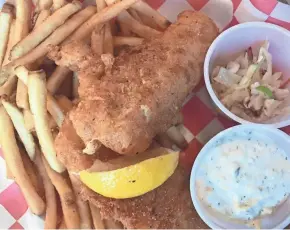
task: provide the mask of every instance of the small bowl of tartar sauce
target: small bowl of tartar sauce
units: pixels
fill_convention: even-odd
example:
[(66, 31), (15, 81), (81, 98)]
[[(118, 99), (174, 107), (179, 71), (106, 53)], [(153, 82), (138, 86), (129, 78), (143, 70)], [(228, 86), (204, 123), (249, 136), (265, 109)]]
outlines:
[(228, 129), (218, 134), (207, 143), (203, 148), (196, 159), (192, 169), (190, 185), (191, 195), (195, 208), (200, 216), (207, 225), (213, 229), (249, 229), (253, 228), (272, 229), (282, 229), (286, 227), (290, 224), (290, 137), (280, 130), (266, 126), (260, 125), (240, 125)]

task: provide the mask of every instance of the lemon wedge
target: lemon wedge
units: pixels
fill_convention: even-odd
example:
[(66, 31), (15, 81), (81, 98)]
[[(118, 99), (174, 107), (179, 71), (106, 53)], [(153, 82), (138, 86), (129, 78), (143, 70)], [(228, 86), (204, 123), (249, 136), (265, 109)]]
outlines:
[(174, 172), (178, 164), (179, 157), (179, 153), (165, 148), (158, 148), (157, 150), (162, 152), (163, 154), (159, 156), (142, 161), (133, 165), (110, 171), (96, 172), (80, 171), (80, 179), (84, 184), (97, 193), (110, 198), (122, 199), (136, 197), (144, 194), (156, 188), (164, 183)]

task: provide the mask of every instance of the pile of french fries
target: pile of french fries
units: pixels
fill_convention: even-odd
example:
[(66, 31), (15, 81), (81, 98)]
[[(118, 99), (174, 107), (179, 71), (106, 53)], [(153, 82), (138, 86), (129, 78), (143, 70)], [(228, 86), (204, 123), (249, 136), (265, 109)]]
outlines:
[[(96, 5), (84, 7), (79, 1), (67, 2), (63, 0), (38, 0), (33, 13), (33, 8), (28, 0), (15, 0), (14, 3), (5, 3), (0, 14), (0, 64), (1, 68), (0, 81), (0, 94), (1, 98), (0, 113), (0, 141), (7, 166), (7, 177), (15, 180), (19, 186), (32, 212), (37, 215), (45, 215), (45, 229), (82, 228), (89, 229), (122, 228), (122, 224), (109, 220), (102, 220), (99, 209), (90, 203), (80, 200), (76, 195), (77, 191), (76, 176), (66, 171), (65, 166), (57, 159), (54, 144), (54, 139), (64, 120), (65, 114), (73, 108), (73, 100), (77, 98), (78, 81), (76, 72), (72, 74), (68, 68), (57, 66), (46, 58), (50, 45), (59, 45), (66, 44), (72, 41), (82, 41), (90, 43), (93, 52), (100, 55), (108, 53), (114, 55), (125, 46), (134, 46), (142, 44), (144, 40), (156, 37), (169, 26), (170, 22), (142, 0), (96, 0)], [(187, 142), (174, 125), (164, 134), (159, 135), (158, 139), (171, 149), (173, 144), (183, 149)], [(72, 95), (63, 95), (61, 89), (67, 80), (72, 80)], [(42, 67), (47, 66), (54, 70), (51, 74)], [(62, 213), (57, 212), (61, 206)]]

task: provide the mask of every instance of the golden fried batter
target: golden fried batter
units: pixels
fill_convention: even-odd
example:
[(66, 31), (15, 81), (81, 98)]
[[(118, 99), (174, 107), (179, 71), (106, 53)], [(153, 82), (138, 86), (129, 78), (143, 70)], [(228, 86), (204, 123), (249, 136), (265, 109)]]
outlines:
[(67, 116), (55, 140), (54, 144), (57, 152), (57, 156), (61, 162), (65, 165), (68, 170), (74, 171), (78, 171), (86, 169), (92, 166), (96, 158), (96, 155), (87, 155), (82, 152), (85, 147), (84, 143), (76, 133), (76, 132), (71, 122)]
[(67, 116), (55, 140), (55, 147), (57, 152), (57, 156), (60, 161), (64, 164), (69, 171), (76, 172), (90, 168), (96, 160), (104, 161), (104, 162), (117, 157), (120, 155), (107, 148), (103, 145), (98, 151), (98, 152), (92, 155), (88, 155), (83, 152), (85, 146), (81, 138), (77, 135), (75, 130), (71, 122)]
[[(189, 191), (189, 177), (180, 166), (175, 172), (164, 184), (150, 192), (141, 196), (135, 198), (118, 200), (119, 199), (110, 199), (97, 194), (84, 185), (81, 181), (77, 180), (78, 186), (78, 194), (83, 199), (91, 202), (99, 208), (103, 219), (112, 219), (120, 221), (126, 228), (191, 228), (198, 228), (205, 229), (207, 227), (198, 216), (192, 204)], [(66, 120), (56, 140), (56, 146), (58, 154), (58, 158), (65, 164), (69, 171), (74, 173), (89, 168), (97, 158), (103, 161), (107, 161), (121, 156), (104, 147), (98, 151), (98, 154), (91, 156), (82, 153), (83, 145), (77, 138), (79, 139), (71, 128), (70, 121)]]
[[(118, 200), (119, 199), (110, 199), (97, 194), (85, 186), (81, 181), (77, 180), (78, 186), (78, 195), (85, 200), (88, 200), (101, 209), (101, 214), (104, 219), (112, 219), (120, 221), (126, 228), (191, 228), (198, 228), (205, 229), (207, 227), (198, 216), (192, 204), (189, 191), (189, 176), (182, 169), (180, 165), (172, 176), (161, 186), (146, 194), (135, 198)], [(90, 168), (96, 159), (106, 162), (106, 161), (117, 158), (121, 159), (119, 155), (104, 147), (100, 148), (97, 155), (88, 156), (82, 152), (84, 144), (76, 134), (72, 126), (70, 121), (66, 119), (56, 139), (56, 147), (59, 159), (65, 164), (69, 171), (75, 173)]]
[(97, 140), (107, 147), (121, 154), (132, 154), (145, 151), (150, 145), (154, 136), (167, 130), (173, 123), (179, 112), (186, 97), (198, 83), (203, 73), (203, 62), (208, 47), (218, 34), (218, 30), (215, 24), (205, 14), (188, 11), (179, 14), (177, 22), (173, 24), (159, 37), (120, 55), (113, 60), (105, 56), (100, 57), (93, 54), (87, 45), (71, 43), (61, 48), (53, 47), (50, 56), (59, 65), (64, 65), (79, 72), (81, 100), (77, 107), (70, 112), (69, 116), (77, 133), (86, 144), (93, 140)]
[(150, 192), (136, 198), (124, 199), (112, 199), (101, 196), (88, 188), (79, 181), (79, 195), (81, 195), (84, 200), (88, 200), (98, 207), (100, 208), (101, 214), (104, 219), (112, 218), (121, 222), (125, 228), (132, 229), (144, 228), (147, 229), (151, 228), (156, 229), (208, 229), (207, 225), (200, 219), (193, 206), (191, 201), (189, 189), (189, 177), (180, 166), (175, 172), (164, 184)]
[[(108, 55), (97, 56), (93, 54), (88, 46), (78, 43), (72, 43), (62, 48), (53, 47), (50, 56), (60, 65), (64, 65), (78, 72), (80, 83), (79, 91), (80, 97), (80, 102), (76, 108), (72, 110), (66, 119), (55, 142), (57, 153), (59, 158), (71, 172), (77, 172), (91, 167), (96, 160), (106, 161), (119, 156), (111, 150), (124, 154), (132, 154), (138, 152), (142, 152), (148, 148), (156, 134), (163, 132), (175, 123), (184, 100), (201, 78), (204, 57), (209, 46), (218, 33), (216, 26), (208, 17), (202, 14), (186, 11), (180, 15), (177, 22), (169, 27), (163, 35), (156, 39), (137, 47), (129, 49), (115, 58)], [(162, 185), (152, 191), (141, 196), (129, 199), (109, 199), (95, 193), (79, 181), (78, 192), (85, 200), (89, 200), (101, 210), (101, 214), (104, 219), (113, 219), (121, 222), (127, 228), (208, 228), (198, 216), (191, 202), (189, 190), (189, 178), (180, 165), (173, 175)], [(101, 142), (104, 146), (99, 149), (97, 154), (90, 156), (83, 153), (86, 144), (95, 139)]]

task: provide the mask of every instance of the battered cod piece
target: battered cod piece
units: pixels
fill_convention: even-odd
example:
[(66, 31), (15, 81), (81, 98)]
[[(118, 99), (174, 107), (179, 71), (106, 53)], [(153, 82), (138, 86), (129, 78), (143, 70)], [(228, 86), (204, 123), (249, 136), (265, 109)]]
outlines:
[[(179, 165), (173, 175), (162, 185), (150, 192), (138, 197), (127, 199), (112, 199), (101, 196), (88, 188), (78, 179), (78, 194), (84, 200), (88, 200), (100, 209), (101, 213), (103, 219), (112, 219), (116, 221), (120, 221), (127, 229), (149, 228), (172, 229), (206, 229), (208, 228), (198, 216), (192, 204), (189, 189), (189, 175)], [(63, 149), (58, 152), (58, 156), (62, 163), (66, 163), (66, 167), (72, 172), (77, 172), (88, 168), (88, 163), (93, 165), (93, 160), (87, 158), (89, 157), (82, 153), (82, 149), (77, 145), (72, 145), (66, 136), (69, 135), (66, 131), (63, 135), (59, 137), (59, 142), (62, 142), (62, 145), (58, 145), (58, 149)], [(119, 156), (108, 149), (103, 148), (99, 152), (98, 158), (106, 161)], [(65, 150), (69, 144), (71, 152), (65, 152)]]
[[(198, 216), (192, 204), (189, 191), (189, 175), (179, 166), (172, 176), (162, 185), (152, 191), (141, 196), (129, 199), (112, 199), (101, 196), (88, 188), (78, 179), (78, 194), (84, 200), (88, 200), (100, 209), (101, 213), (103, 219), (111, 219), (119, 221), (123, 224), (125, 228), (132, 229), (143, 228), (180, 229), (207, 229), (207, 227)], [(90, 156), (82, 153), (83, 148), (83, 144), (70, 125), (70, 121), (66, 119), (60, 131), (56, 141), (56, 147), (59, 159), (67, 168), (70, 172), (75, 173), (90, 168), (94, 163), (96, 159), (105, 162), (120, 156), (108, 148), (102, 147), (97, 154)]]
[(189, 177), (180, 166), (179, 166), (172, 176), (162, 185), (154, 190), (136, 198), (124, 199), (112, 199), (106, 198), (96, 193), (80, 183), (80, 189), (79, 193), (84, 200), (89, 200), (95, 205), (100, 208), (101, 214), (104, 219), (112, 218), (121, 222), (126, 229), (204, 229), (208, 229), (208, 227), (200, 218), (196, 212), (192, 204), (189, 189)]
[[(83, 154), (82, 150), (86, 147), (85, 146), (73, 127), (71, 122), (68, 117), (66, 117), (58, 134), (56, 138), (54, 143), (57, 153), (59, 160), (69, 169), (67, 170), (71, 170), (75, 171), (75, 169), (82, 170), (83, 170), (90, 167), (96, 159), (96, 155), (91, 155)], [(74, 168), (74, 164), (75, 165), (79, 168)]]
[(95, 160), (99, 160), (105, 162), (109, 160), (121, 156), (104, 146), (101, 147), (97, 153), (92, 155), (83, 154), (84, 144), (80, 138), (76, 133), (75, 129), (73, 127), (71, 122), (67, 116), (63, 124), (55, 140), (55, 147), (57, 152), (57, 156), (60, 161), (64, 164), (69, 171), (76, 172), (90, 168), (94, 164)]
[(64, 65), (79, 72), (81, 101), (75, 109), (70, 112), (69, 116), (77, 133), (86, 144), (93, 140), (97, 140), (107, 147), (121, 154), (132, 154), (145, 151), (149, 147), (154, 136), (167, 130), (173, 123), (179, 112), (185, 99), (201, 79), (203, 72), (203, 63), (207, 49), (218, 34), (218, 30), (213, 21), (203, 14), (189, 11), (185, 11), (179, 15), (177, 22), (171, 25), (161, 36), (127, 52), (121, 54), (113, 60), (109, 61), (107, 56), (96, 56), (84, 45), (70, 44), (61, 48), (53, 47), (49, 57), (54, 59), (58, 65)]

